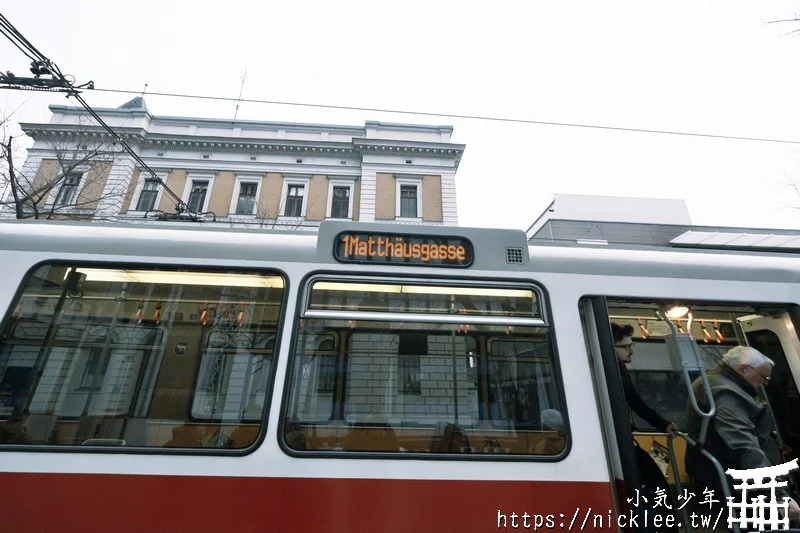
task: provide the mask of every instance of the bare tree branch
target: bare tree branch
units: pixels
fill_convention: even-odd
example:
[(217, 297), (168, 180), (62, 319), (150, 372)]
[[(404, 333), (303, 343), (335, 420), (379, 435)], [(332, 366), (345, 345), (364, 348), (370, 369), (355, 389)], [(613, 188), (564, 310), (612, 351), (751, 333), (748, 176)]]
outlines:
[[(794, 17), (793, 19), (783, 19), (770, 21), (766, 21), (766, 24), (795, 23), (800, 22), (800, 17), (798, 17), (797, 13), (793, 13)], [(788, 33), (784, 34), (784, 37), (789, 36), (800, 33), (800, 29), (796, 29)]]
[(791, 19), (785, 19), (772, 21), (768, 21), (765, 23), (770, 24), (789, 22), (799, 22), (800, 18), (795, 17), (797, 18)]
[[(0, 168), (0, 184), (4, 184), (11, 189), (10, 198), (4, 201), (0, 205), (13, 205), (16, 219), (40, 218), (79, 219), (91, 218), (101, 201), (114, 197), (122, 198), (125, 193), (117, 188), (107, 191), (106, 183), (114, 162), (124, 152), (116, 142), (109, 142), (106, 134), (98, 132), (97, 128), (80, 124), (78, 129), (49, 143), (47, 147), (50, 157), (44, 157), (40, 166), (29, 176), (15, 165), (14, 148), (18, 139), (7, 135), (0, 144), (0, 158), (4, 168)], [(9, 119), (7, 115), (0, 125)]]

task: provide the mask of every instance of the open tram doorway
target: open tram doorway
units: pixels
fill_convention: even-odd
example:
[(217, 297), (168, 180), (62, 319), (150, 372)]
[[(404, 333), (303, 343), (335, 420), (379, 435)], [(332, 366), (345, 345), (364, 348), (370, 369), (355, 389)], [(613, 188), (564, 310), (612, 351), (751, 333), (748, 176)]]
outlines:
[[(800, 457), (800, 341), (800, 308), (796, 305), (760, 305), (685, 301), (639, 300), (605, 297), (594, 297), (583, 299), (580, 306), (588, 350), (592, 356), (610, 463), (616, 482), (620, 507), (623, 512), (644, 475), (637, 466), (635, 446), (647, 452), (661, 471), (671, 492), (676, 521), (682, 524), (681, 531), (714, 531), (710, 524), (704, 525), (699, 517), (708, 513), (708, 505), (702, 506), (703, 488), (687, 474), (684, 463), (687, 441), (680, 437), (671, 438), (628, 409), (622, 383), (622, 376), (611, 323), (631, 331), (630, 341), (635, 345), (635, 352), (629, 363), (624, 364), (634, 389), (645, 403), (665, 419), (675, 423), (682, 432), (686, 430), (687, 408), (691, 409), (690, 392), (684, 370), (692, 382), (701, 375), (700, 366), (707, 372), (718, 365), (727, 351), (736, 346), (752, 346), (774, 361), (772, 377), (759, 391), (758, 399), (767, 405), (774, 422), (774, 448), (770, 451), (775, 461), (783, 462)], [(694, 365), (690, 364), (673, 341), (690, 333), (696, 359)], [(797, 502), (800, 495), (800, 478), (795, 470), (790, 477), (790, 491)], [(693, 512), (699, 516), (692, 527), (682, 523)], [(730, 531), (724, 521), (717, 523), (716, 531)], [(641, 526), (635, 531), (656, 531)]]

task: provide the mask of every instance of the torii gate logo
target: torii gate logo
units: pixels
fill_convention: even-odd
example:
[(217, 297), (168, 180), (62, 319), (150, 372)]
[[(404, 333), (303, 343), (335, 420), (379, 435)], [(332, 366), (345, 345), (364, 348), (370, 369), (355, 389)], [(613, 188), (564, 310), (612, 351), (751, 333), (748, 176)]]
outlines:
[[(789, 520), (788, 516), (789, 498), (784, 497), (781, 503), (777, 501), (775, 489), (788, 486), (788, 481), (779, 481), (778, 478), (785, 477), (793, 470), (798, 469), (798, 458), (794, 460), (775, 466), (741, 470), (728, 469), (725, 473), (741, 483), (733, 485), (741, 494), (741, 499), (737, 502), (733, 496), (728, 497), (728, 527), (732, 528), (735, 522), (745, 527), (749, 525), (759, 531), (781, 529), (785, 530), (789, 529)], [(762, 491), (759, 495), (748, 499), (748, 491)], [(769, 499), (762, 493), (769, 488)]]

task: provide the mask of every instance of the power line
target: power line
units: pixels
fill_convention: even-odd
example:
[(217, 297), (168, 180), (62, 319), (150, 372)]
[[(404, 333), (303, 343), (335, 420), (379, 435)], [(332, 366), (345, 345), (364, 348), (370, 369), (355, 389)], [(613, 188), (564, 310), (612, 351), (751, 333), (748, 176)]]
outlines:
[[(111, 134), (115, 141), (120, 143), (123, 147), (144, 169), (152, 174), (155, 179), (161, 180), (144, 162), (122, 138), (111, 127), (107, 125), (87, 103), (83, 99), (79, 94), (71, 94), (103, 128)], [(182, 199), (178, 196), (162, 182), (166, 191), (180, 204), (183, 204)]]
[[(238, 106), (240, 102), (298, 107), (397, 114), (468, 120), (578, 128), (678, 136), (788, 144), (800, 144), (800, 140), (794, 140), (691, 132), (668, 130), (614, 126), (529, 119), (450, 113), (441, 113), (355, 106), (257, 99), (243, 99), (240, 93), (239, 98), (181, 93), (151, 92), (150, 95), (189, 99), (235, 102)], [(52, 63), (37, 50), (0, 14), (0, 29), (4, 29), (3, 33), (29, 57), (31, 57), (28, 51), (33, 52), (57, 72), (60, 78), (65, 78)], [(139, 91), (97, 88), (92, 85), (86, 89), (103, 92), (129, 94), (139, 94)], [(20, 41), (24, 48), (14, 41)]]
[[(790, 144), (800, 144), (800, 140), (795, 140), (701, 133), (666, 130), (624, 127), (528, 119), (449, 113), (441, 113), (341, 105), (297, 102), (273, 100), (253, 99), (203, 95), (197, 95), (182, 93), (150, 92), (148, 95), (180, 98), (232, 102), (243, 102), (259, 104), (280, 105), (294, 107), (305, 107), (326, 109), (422, 116), (442, 118), (537, 125), (554, 126), (654, 134), (733, 140)], [(103, 92), (129, 94), (138, 94), (138, 91), (118, 89), (95, 88), (90, 90)]]
[(17, 30), (13, 26), (6, 18), (4, 15), (0, 14), (0, 28), (4, 29), (4, 33), (10, 41), (34, 62), (37, 58), (44, 58), (44, 56)]
[[(176, 209), (181, 214), (186, 211), (192, 219), (196, 215), (175, 192), (170, 189), (166, 184), (111, 127), (107, 125), (79, 94), (78, 88), (94, 89), (93, 81), (77, 87), (74, 83), (69, 81), (56, 65), (30, 43), (4, 16), (0, 13), (0, 32), (4, 35), (32, 61), (31, 72), (35, 74), (35, 79), (19, 78), (8, 73), (0, 75), (0, 81), (14, 88), (41, 90), (48, 90), (62, 92), (66, 92), (68, 97), (74, 97), (80, 104), (112, 137), (116, 142), (120, 143), (125, 151), (146, 171), (151, 174), (153, 180), (160, 184), (163, 188), (177, 203)], [(41, 80), (42, 75), (52, 76), (53, 80)]]

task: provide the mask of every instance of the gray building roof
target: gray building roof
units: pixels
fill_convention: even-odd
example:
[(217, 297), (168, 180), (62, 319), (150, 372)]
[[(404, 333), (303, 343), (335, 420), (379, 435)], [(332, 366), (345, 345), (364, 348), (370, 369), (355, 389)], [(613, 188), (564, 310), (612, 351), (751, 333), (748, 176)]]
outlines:
[[(729, 243), (733, 247), (737, 247), (733, 237), (740, 237), (739, 247), (752, 247), (760, 242), (756, 239), (746, 239), (743, 235), (751, 235), (800, 237), (800, 231), (775, 229), (737, 228), (705, 226), (657, 224), (649, 223), (566, 220), (550, 219), (543, 224), (529, 240), (530, 244), (543, 245), (572, 245), (576, 246), (601, 245), (620, 247), (653, 247), (696, 246), (709, 245), (724, 245)], [(717, 238), (708, 243), (709, 234), (725, 235), (729, 238)], [(704, 239), (689, 238), (688, 232), (699, 238), (702, 231)], [(768, 249), (773, 246), (763, 241)]]
[(145, 101), (143, 97), (136, 97), (131, 100), (120, 106), (118, 109), (136, 109), (147, 110), (146, 106)]
[[(678, 248), (699, 250), (762, 251), (792, 253), (800, 253), (800, 230), (701, 226), (692, 225), (682, 200), (671, 200), (563, 195), (556, 195), (554, 200), (529, 228), (527, 233), (530, 245), (551, 246), (602, 246), (627, 249)], [(624, 205), (635, 207), (639, 211), (632, 216)], [(649, 209), (652, 215), (648, 219), (646, 213)]]

